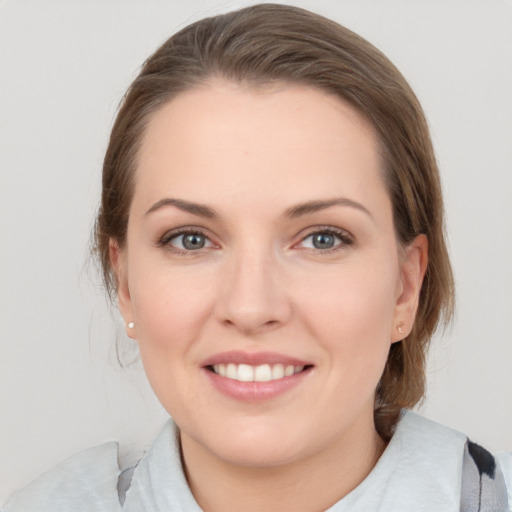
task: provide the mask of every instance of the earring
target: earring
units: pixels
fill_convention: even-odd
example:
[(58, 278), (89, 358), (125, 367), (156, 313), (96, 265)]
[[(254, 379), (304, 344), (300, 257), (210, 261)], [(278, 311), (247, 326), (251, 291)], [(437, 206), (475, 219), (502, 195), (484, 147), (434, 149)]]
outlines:
[(399, 322), (397, 325), (397, 330), (399, 334), (404, 334), (404, 331), (402, 325), (403, 327), (403, 322)]
[(128, 323), (127, 326), (129, 329), (133, 329), (135, 324), (134, 323), (133, 321), (132, 321)]

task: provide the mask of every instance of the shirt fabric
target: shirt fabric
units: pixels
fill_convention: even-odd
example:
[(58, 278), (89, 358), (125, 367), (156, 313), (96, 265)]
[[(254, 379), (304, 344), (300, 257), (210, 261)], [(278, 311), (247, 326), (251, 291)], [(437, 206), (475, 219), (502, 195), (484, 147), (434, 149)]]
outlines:
[[(403, 411), (391, 441), (370, 474), (352, 491), (330, 508), (326, 512), (366, 512), (370, 511), (391, 512), (460, 512), (512, 512), (512, 453), (494, 457), (476, 444), (469, 442), (465, 435), (408, 411)], [(114, 441), (84, 451), (68, 459), (13, 495), (1, 510), (5, 512), (122, 512), (202, 512), (189, 489), (182, 467), (177, 429), (170, 419), (135, 468), (122, 471), (117, 464), (118, 446)]]

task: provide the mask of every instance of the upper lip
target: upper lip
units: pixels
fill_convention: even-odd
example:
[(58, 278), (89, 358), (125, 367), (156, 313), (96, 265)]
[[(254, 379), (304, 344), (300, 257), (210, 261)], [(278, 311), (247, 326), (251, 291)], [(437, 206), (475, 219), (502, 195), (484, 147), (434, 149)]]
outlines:
[(295, 357), (273, 352), (260, 352), (252, 353), (234, 350), (236, 351), (229, 351), (216, 354), (208, 358), (201, 362), (201, 366), (205, 367), (220, 364), (227, 364), (231, 363), (236, 364), (245, 364), (253, 366), (257, 366), (265, 364), (278, 364), (298, 366), (304, 366), (311, 365), (311, 362), (306, 361)]

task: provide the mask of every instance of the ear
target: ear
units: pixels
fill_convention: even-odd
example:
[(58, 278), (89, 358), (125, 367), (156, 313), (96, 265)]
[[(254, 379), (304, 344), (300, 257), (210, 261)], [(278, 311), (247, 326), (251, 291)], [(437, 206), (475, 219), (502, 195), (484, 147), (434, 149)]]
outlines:
[(111, 238), (109, 242), (109, 258), (116, 277), (118, 303), (121, 314), (124, 320), (126, 333), (131, 339), (136, 339), (136, 333), (135, 328), (129, 328), (128, 324), (134, 321), (131, 299), (129, 289), (127, 276), (126, 259), (124, 251), (120, 248), (118, 242), (114, 239)]
[(428, 262), (428, 240), (425, 234), (420, 234), (409, 244), (403, 250), (403, 254), (401, 258), (400, 278), (395, 309), (395, 315), (391, 339), (392, 343), (402, 340), (411, 333), (418, 306), (420, 293)]

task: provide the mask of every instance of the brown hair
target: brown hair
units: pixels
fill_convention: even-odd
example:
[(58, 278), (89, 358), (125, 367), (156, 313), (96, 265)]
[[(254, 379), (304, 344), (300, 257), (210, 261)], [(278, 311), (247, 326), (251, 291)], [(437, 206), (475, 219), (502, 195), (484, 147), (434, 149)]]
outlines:
[(431, 337), (440, 320), (449, 321), (453, 310), (453, 278), (444, 238), (443, 207), (439, 176), (427, 125), (421, 106), (403, 76), (384, 55), (363, 38), (330, 20), (296, 7), (273, 4), (261, 4), (199, 21), (188, 26), (170, 38), (147, 60), (126, 94), (113, 127), (104, 162), (102, 199), (95, 230), (96, 248), (103, 270), (104, 282), (111, 297), (115, 296), (116, 284), (109, 257), (109, 242), (111, 238), (124, 247), (138, 151), (147, 122), (160, 107), (181, 92), (201, 84), (213, 76), (255, 85), (281, 81), (303, 84), (324, 90), (347, 101), (372, 123), (379, 136), (382, 148), (385, 180), (392, 201), (395, 227), (399, 242), (405, 246), (419, 234), (426, 234), (429, 241), (429, 263), (419, 299), (419, 307), (412, 332), (405, 340), (392, 344), (383, 375), (377, 389), (375, 405), (375, 424), (383, 438), (389, 438), (401, 408), (414, 406), (423, 398), (425, 391), (425, 355)]

